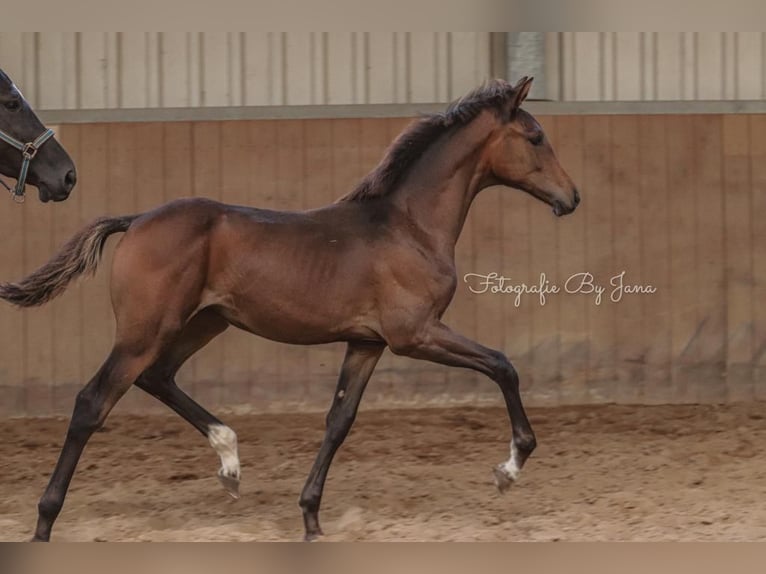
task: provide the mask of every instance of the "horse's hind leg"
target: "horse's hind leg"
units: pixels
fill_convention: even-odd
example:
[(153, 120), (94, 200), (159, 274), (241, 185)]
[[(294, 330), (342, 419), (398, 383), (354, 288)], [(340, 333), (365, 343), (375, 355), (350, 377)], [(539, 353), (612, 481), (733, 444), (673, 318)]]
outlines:
[(218, 473), (220, 481), (229, 494), (235, 498), (239, 498), (240, 464), (237, 448), (237, 437), (234, 431), (197, 403), (177, 386), (174, 377), (182, 365), (194, 354), (227, 328), (229, 322), (209, 308), (194, 316), (160, 358), (143, 373), (136, 382), (136, 386), (155, 397), (176, 412), (206, 437), (221, 459), (221, 467)]
[(38, 521), (33, 541), (49, 541), (52, 527), (63, 505), (66, 494), (80, 457), (88, 441), (94, 432), (100, 428), (111, 410), (140, 374), (156, 357), (156, 350), (152, 348), (139, 349), (132, 347), (116, 345), (105, 362), (94, 377), (78, 394), (63, 448), (49, 483), (38, 505)]
[(349, 343), (330, 411), (327, 416), (325, 436), (314, 464), (311, 470), (300, 497), (300, 505), (303, 510), (306, 540), (311, 541), (322, 534), (318, 516), (324, 484), (334, 455), (343, 442), (353, 424), (362, 395), (372, 373), (385, 347), (385, 344), (367, 344)]

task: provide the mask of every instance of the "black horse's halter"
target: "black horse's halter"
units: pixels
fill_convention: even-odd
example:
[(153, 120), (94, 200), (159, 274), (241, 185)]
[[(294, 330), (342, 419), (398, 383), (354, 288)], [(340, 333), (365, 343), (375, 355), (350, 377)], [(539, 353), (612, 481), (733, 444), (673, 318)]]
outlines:
[(46, 129), (46, 131), (33, 141), (26, 143), (21, 142), (0, 130), (0, 139), (18, 150), (22, 153), (23, 159), (19, 176), (15, 187), (11, 188), (4, 182), (0, 179), (0, 183), (12, 194), (14, 201), (23, 204), (25, 185), (28, 173), (29, 166), (32, 160), (36, 155), (40, 147), (54, 135), (53, 129)]

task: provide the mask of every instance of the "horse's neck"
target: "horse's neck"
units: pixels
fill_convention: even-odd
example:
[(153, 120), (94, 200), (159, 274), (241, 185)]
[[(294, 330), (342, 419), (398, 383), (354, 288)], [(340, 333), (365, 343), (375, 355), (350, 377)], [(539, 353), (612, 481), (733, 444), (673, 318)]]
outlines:
[(437, 143), (425, 153), (392, 198), (433, 241), (435, 248), (446, 253), (454, 253), (454, 248), (461, 232), (473, 200), (479, 191), (486, 186), (487, 179), (480, 165), (482, 150), (489, 134), (489, 128), (485, 121), (480, 126), (477, 119), (446, 141)]

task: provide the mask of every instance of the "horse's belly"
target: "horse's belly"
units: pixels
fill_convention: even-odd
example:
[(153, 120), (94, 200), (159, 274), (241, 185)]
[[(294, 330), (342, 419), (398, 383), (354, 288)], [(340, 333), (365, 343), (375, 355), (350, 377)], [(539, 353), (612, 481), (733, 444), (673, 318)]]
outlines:
[(343, 289), (328, 285), (289, 283), (273, 279), (269, 282), (255, 282), (246, 290), (227, 294), (211, 301), (231, 324), (257, 335), (276, 341), (294, 344), (318, 344), (358, 338), (377, 338), (375, 324), (363, 298), (353, 297)]

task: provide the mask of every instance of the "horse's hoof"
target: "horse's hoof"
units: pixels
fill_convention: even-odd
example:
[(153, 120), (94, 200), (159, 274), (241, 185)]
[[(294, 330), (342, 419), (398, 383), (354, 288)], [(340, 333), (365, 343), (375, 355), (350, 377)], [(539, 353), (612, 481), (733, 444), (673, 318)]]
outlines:
[(239, 488), (240, 483), (239, 478), (226, 475), (219, 472), (218, 476), (219, 480), (224, 488), (231, 497), (235, 499), (240, 499)]
[(28, 541), (31, 542), (49, 542), (49, 539), (47, 539), (41, 538), (35, 535)]
[(503, 465), (498, 465), (493, 469), (494, 481), (497, 488), (500, 493), (503, 494), (510, 488), (514, 481), (512, 477), (508, 475), (507, 471), (504, 469)]
[(320, 528), (320, 530), (319, 531), (310, 533), (307, 532), (304, 537), (304, 541), (307, 542), (315, 542), (319, 541), (324, 534), (323, 533)]

